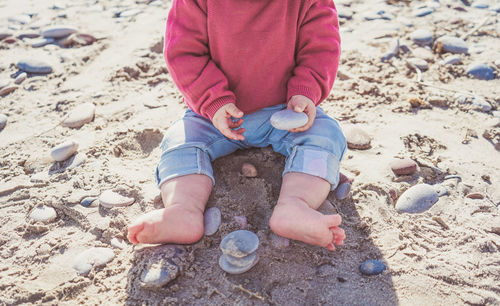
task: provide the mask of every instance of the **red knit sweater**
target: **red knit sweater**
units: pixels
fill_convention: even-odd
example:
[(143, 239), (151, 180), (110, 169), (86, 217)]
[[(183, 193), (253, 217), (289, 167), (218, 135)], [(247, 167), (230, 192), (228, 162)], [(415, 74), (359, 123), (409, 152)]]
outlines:
[(339, 62), (340, 50), (340, 41), (336, 9), (332, 0), (174, 0), (167, 21), (164, 54), (169, 71), (174, 81), (184, 96), (184, 100), (193, 111), (210, 119), (220, 107), (228, 103), (233, 103), (245, 113), (250, 113), (266, 107), (287, 102), (294, 95), (305, 95), (317, 105), (328, 96), (333, 84)]

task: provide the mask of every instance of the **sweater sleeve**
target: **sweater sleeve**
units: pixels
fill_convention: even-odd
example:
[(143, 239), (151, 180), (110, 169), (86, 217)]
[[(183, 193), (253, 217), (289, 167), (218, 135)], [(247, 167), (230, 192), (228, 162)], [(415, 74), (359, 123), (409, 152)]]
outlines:
[(337, 14), (336, 9), (332, 0), (311, 0), (309, 4), (308, 10), (299, 26), (295, 57), (296, 64), (292, 75), (287, 84), (287, 101), (294, 95), (303, 95), (309, 98), (317, 105), (327, 97), (333, 85), (339, 63), (340, 53), (340, 39)]
[(200, 0), (174, 0), (167, 20), (164, 50), (164, 55), (167, 67), (175, 83), (183, 95), (186, 103), (193, 111), (207, 118), (211, 119), (218, 109), (227, 103), (235, 103), (236, 98), (233, 92), (229, 90), (227, 78), (211, 58), (208, 43), (206, 7), (206, 1)]

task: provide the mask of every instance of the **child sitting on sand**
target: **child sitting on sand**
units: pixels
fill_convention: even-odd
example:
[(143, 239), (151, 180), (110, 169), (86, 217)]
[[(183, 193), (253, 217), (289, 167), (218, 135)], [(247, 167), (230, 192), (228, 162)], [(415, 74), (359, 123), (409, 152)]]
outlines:
[[(140, 216), (128, 229), (128, 239), (133, 243), (193, 243), (202, 238), (204, 232), (203, 215), (208, 198), (215, 183), (211, 161), (240, 149), (271, 146), (275, 151), (287, 156), (279, 198), (269, 221), (270, 228), (278, 235), (334, 250), (336, 245), (341, 245), (345, 237), (344, 231), (339, 227), (342, 218), (338, 215), (324, 215), (316, 210), (339, 181), (339, 165), (346, 147), (345, 138), (338, 123), (317, 106), (327, 97), (333, 85), (339, 61), (340, 43), (336, 10), (332, 0), (174, 0), (167, 21), (164, 54), (169, 71), (189, 107), (182, 119), (174, 123), (167, 131), (161, 145), (162, 153), (156, 175), (165, 207)], [(269, 120), (272, 114), (285, 108), (308, 115), (308, 121), (304, 126), (287, 131), (272, 127)]]

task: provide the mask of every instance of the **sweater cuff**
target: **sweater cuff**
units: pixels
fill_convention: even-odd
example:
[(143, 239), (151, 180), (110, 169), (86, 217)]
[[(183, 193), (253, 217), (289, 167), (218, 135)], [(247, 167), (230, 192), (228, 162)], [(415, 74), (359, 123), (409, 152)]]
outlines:
[(230, 103), (234, 103), (235, 105), (235, 101), (234, 97), (230, 96), (225, 96), (217, 99), (213, 101), (208, 105), (204, 111), (204, 112), (212, 122), (212, 119), (216, 112), (223, 106)]
[(310, 88), (303, 86), (290, 86), (289, 88), (288, 86), (287, 100), (287, 104), (288, 102), (292, 96), (297, 95), (302, 95), (307, 97), (312, 100), (316, 107), (319, 103), (319, 97), (316, 96)]

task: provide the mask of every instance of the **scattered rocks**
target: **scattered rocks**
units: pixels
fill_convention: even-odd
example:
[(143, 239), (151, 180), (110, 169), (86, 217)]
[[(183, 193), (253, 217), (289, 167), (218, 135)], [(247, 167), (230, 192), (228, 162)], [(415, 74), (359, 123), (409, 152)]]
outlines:
[(289, 239), (275, 234), (271, 232), (269, 236), (269, 239), (272, 247), (276, 249), (282, 250), (287, 248), (289, 246), (290, 242), (290, 240)]
[(17, 63), (17, 67), (21, 70), (29, 73), (46, 74), (52, 73), (53, 70), (51, 66), (47, 63), (43, 61), (39, 60), (29, 59), (25, 59), (27, 60), (22, 60)]
[(335, 192), (335, 195), (336, 199), (341, 200), (345, 199), (349, 194), (351, 188), (351, 184), (348, 182), (343, 182), (345, 183), (341, 183), (337, 188)]
[(210, 236), (216, 233), (221, 223), (221, 214), (220, 210), (216, 207), (210, 207), (205, 211), (204, 216), (204, 232), (206, 236)]
[(95, 105), (91, 103), (85, 103), (80, 105), (79, 105), (73, 109), (62, 123), (63, 126), (74, 128), (79, 128), (85, 124), (90, 122), (94, 119), (95, 111)]
[(76, 257), (74, 262), (73, 267), (79, 274), (83, 275), (87, 275), (91, 271), (93, 267), (97, 267), (105, 265), (113, 259), (115, 255), (112, 249), (100, 247), (96, 247), (85, 250)]
[(56, 39), (65, 37), (73, 33), (77, 32), (77, 29), (71, 26), (60, 25), (58, 26), (53, 26), (46, 28), (41, 31), (41, 35), (45, 38), (54, 38)]
[(38, 206), (33, 209), (30, 214), (29, 217), (31, 219), (38, 222), (42, 222), (47, 223), (52, 221), (56, 219), (57, 215), (56, 211), (52, 207), (46, 206)]
[(219, 260), (219, 266), (225, 271), (231, 274), (239, 274), (247, 271), (253, 267), (258, 262), (259, 258), (257, 254), (255, 253), (259, 245), (259, 238), (253, 233), (246, 230), (239, 230), (229, 234), (221, 241), (220, 248), (223, 253)]
[(432, 207), (438, 200), (439, 195), (438, 194), (433, 186), (426, 184), (418, 184), (405, 191), (398, 199), (395, 208), (398, 212), (413, 213), (420, 213), (425, 211)]
[(411, 65), (421, 70), (427, 70), (429, 65), (427, 61), (421, 58), (409, 58), (408, 61)]
[(135, 202), (135, 200), (136, 199), (123, 196), (111, 190), (105, 190), (99, 197), (99, 201), (101, 206), (108, 208), (119, 207), (129, 206)]
[(243, 163), (241, 170), (242, 175), (246, 177), (252, 177), (250, 178), (257, 177), (258, 173), (256, 167), (253, 165), (249, 163)]
[(99, 198), (97, 197), (87, 197), (83, 198), (80, 202), (81, 205), (85, 207), (89, 207), (93, 205), (92, 204)]
[(159, 288), (164, 286), (173, 280), (177, 277), (179, 273), (179, 269), (177, 265), (168, 261), (164, 261), (164, 262), (147, 267), (143, 272), (140, 277), (142, 286), (148, 288)]
[(467, 74), (477, 79), (484, 80), (491, 80), (495, 78), (494, 71), (494, 69), (483, 63), (473, 63), (468, 66), (468, 67), (466, 71)]
[(415, 31), (410, 34), (410, 37), (416, 44), (424, 46), (424, 45), (428, 45), (432, 44), (433, 40), (433, 33), (430, 31), (426, 29), (420, 29)]
[(416, 172), (417, 168), (417, 166), (416, 162), (409, 158), (400, 159), (398, 158), (399, 159), (394, 159), (390, 164), (391, 170), (397, 175), (410, 175)]
[(360, 269), (361, 273), (365, 275), (376, 275), (382, 273), (385, 269), (386, 271), (386, 266), (383, 262), (376, 260), (372, 259), (368, 259), (370, 260), (367, 260), (361, 264)]
[(353, 149), (364, 150), (371, 148), (371, 138), (366, 132), (359, 128), (350, 128), (352, 129), (348, 129), (345, 133), (345, 136), (347, 140), (347, 144), (349, 149)]
[(68, 140), (53, 148), (51, 152), (51, 156), (53, 160), (61, 162), (66, 160), (70, 157), (77, 151), (78, 147), (78, 143), (77, 143), (73, 140)]
[(0, 131), (2, 131), (5, 127), (7, 123), (8, 119), (4, 114), (0, 114)]
[(292, 110), (287, 109), (285, 110), (279, 111), (273, 114), (270, 119), (271, 125), (277, 129), (284, 130), (289, 130), (303, 126), (308, 122), (308, 116), (304, 113), (298, 113)]
[(466, 43), (463, 39), (455, 37), (449, 36), (442, 36), (436, 40), (436, 44), (440, 44), (442, 49), (443, 50), (447, 52), (458, 54), (463, 53), (467, 53), (468, 51), (468, 47)]

